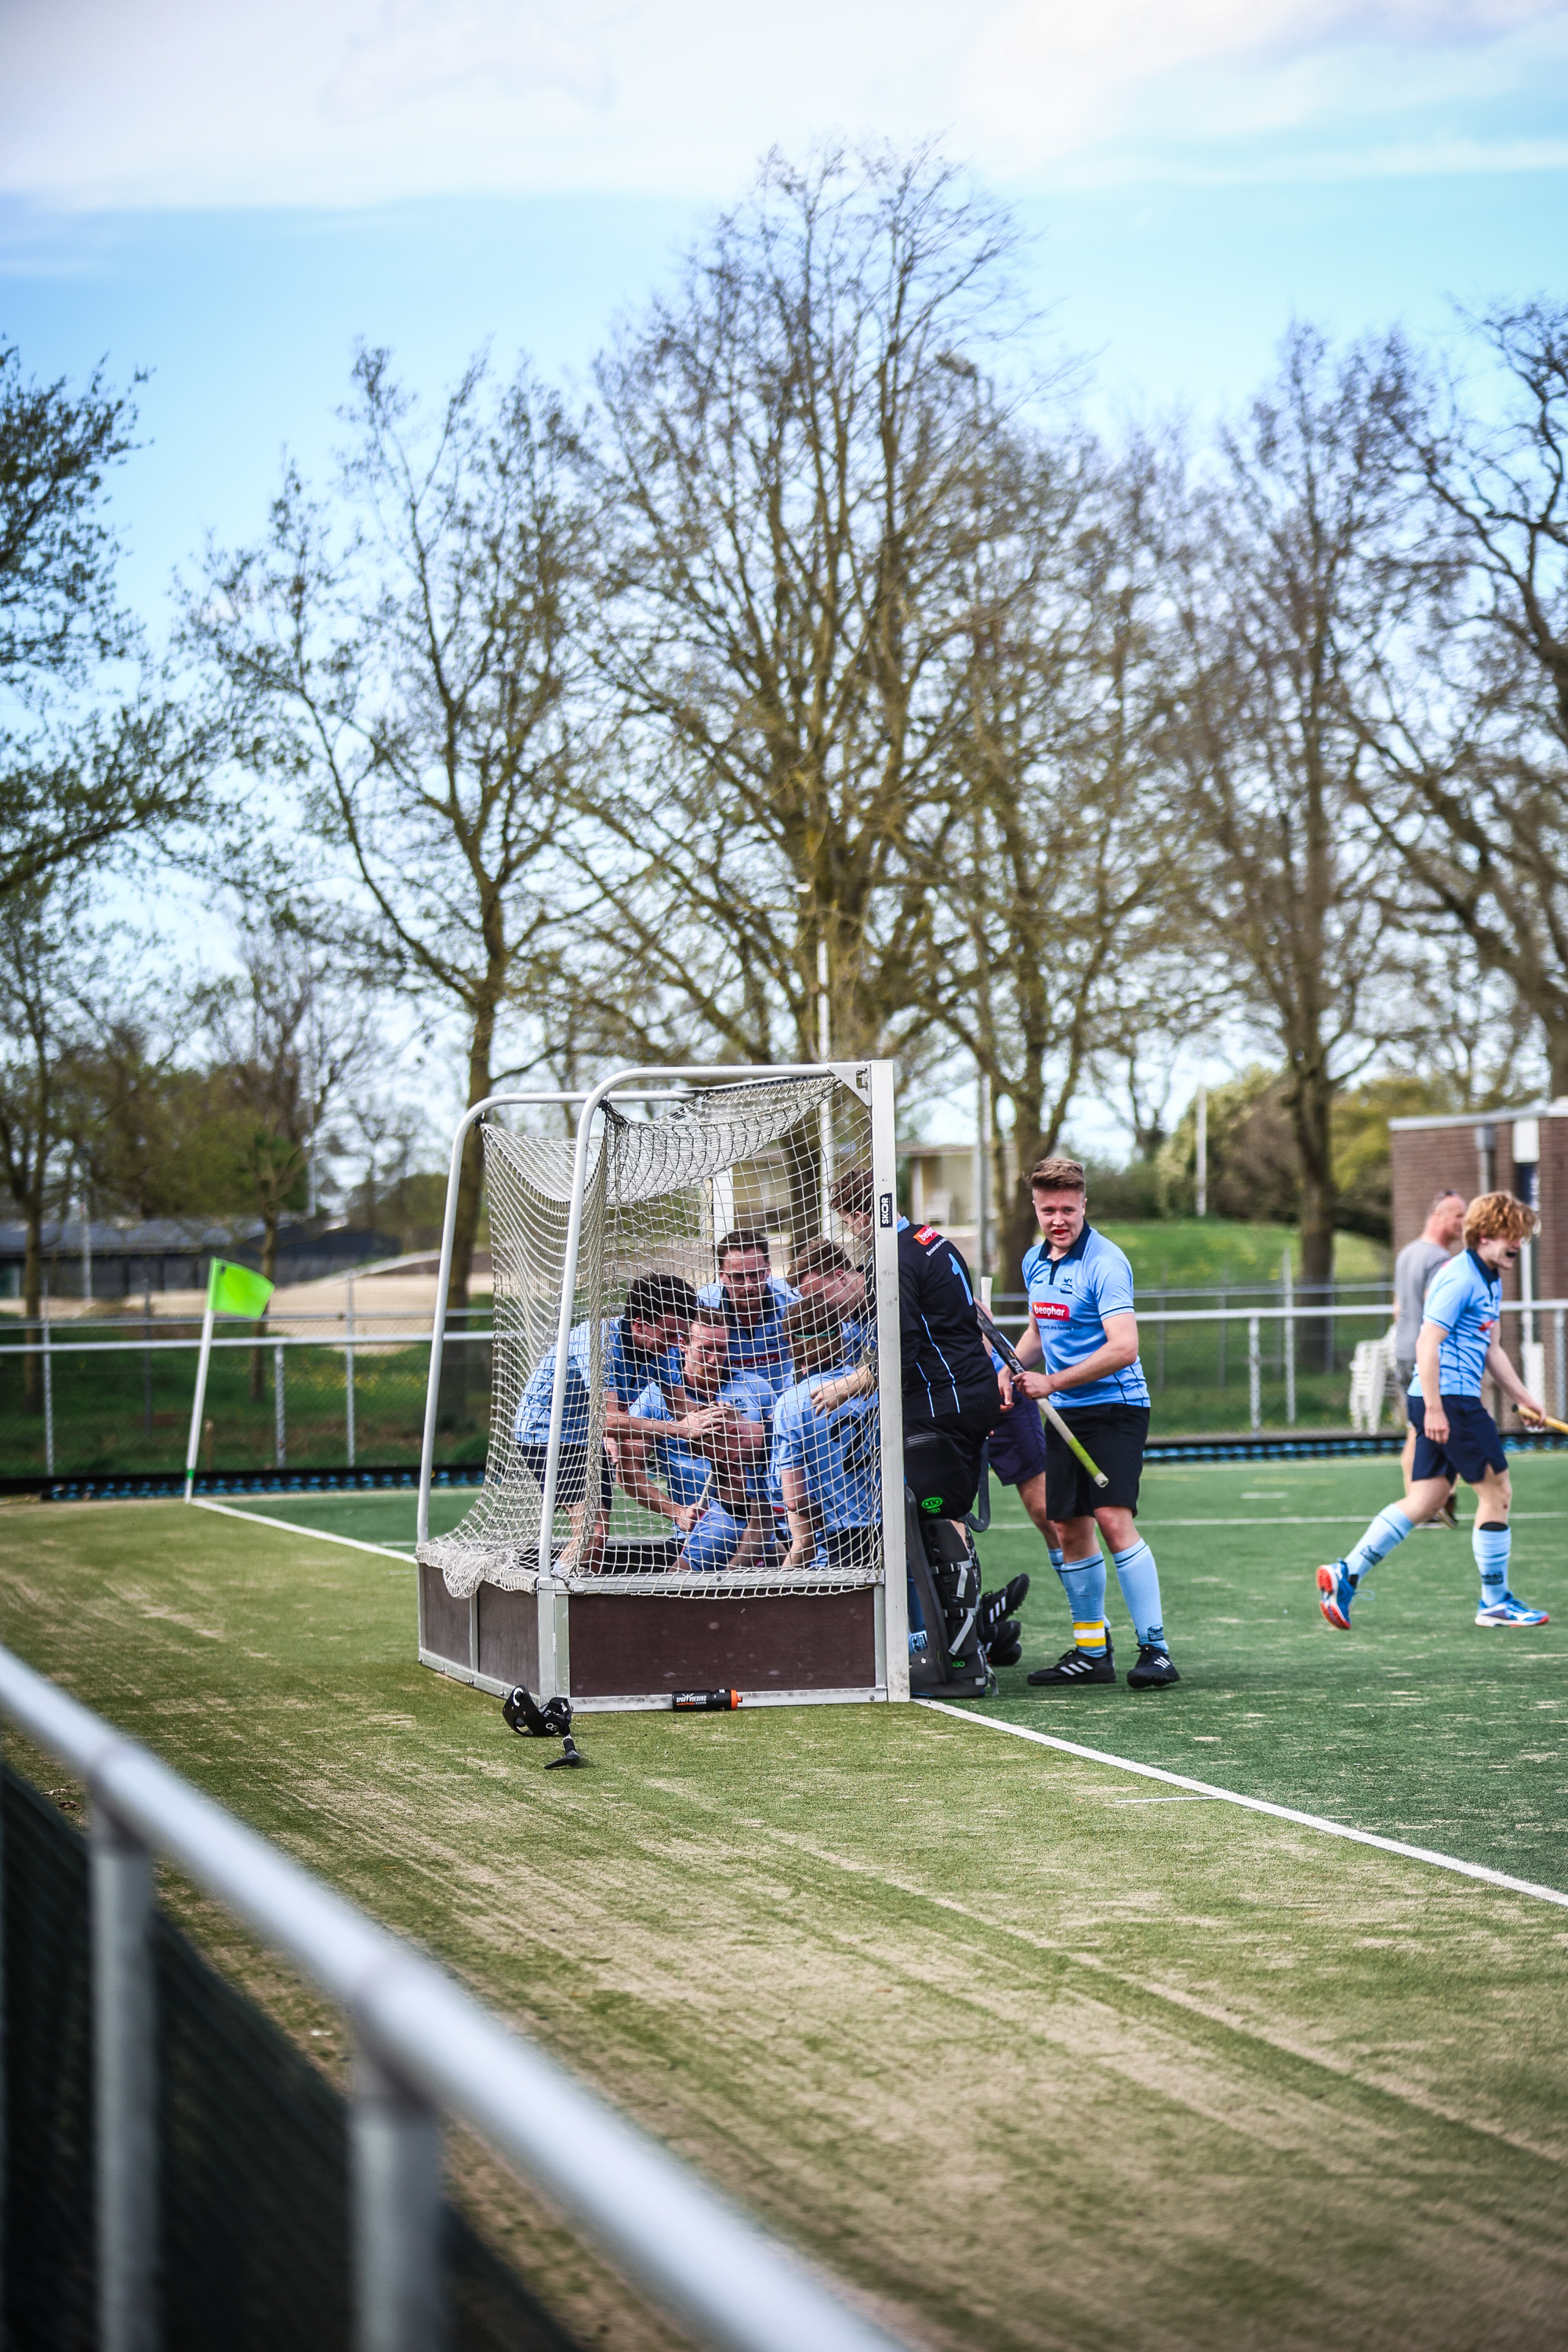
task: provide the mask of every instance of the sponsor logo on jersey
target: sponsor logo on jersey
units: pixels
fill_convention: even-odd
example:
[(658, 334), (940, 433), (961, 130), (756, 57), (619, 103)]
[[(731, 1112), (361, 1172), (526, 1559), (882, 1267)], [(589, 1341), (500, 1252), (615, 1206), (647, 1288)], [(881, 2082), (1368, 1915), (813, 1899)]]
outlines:
[(921, 1245), (927, 1245), (939, 1240), (941, 1236), (936, 1229), (928, 1224), (924, 1224), (914, 1231), (913, 1239)]
[(1071, 1309), (1066, 1303), (1037, 1301), (1033, 1304), (1032, 1312), (1037, 1322), (1070, 1319)]

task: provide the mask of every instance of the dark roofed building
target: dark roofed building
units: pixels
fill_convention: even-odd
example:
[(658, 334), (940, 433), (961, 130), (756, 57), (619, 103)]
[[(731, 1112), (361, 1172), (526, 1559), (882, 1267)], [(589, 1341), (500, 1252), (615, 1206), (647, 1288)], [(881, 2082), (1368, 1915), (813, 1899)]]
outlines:
[[(92, 1297), (106, 1299), (139, 1297), (146, 1292), (204, 1289), (213, 1255), (258, 1268), (263, 1246), (259, 1221), (237, 1226), (168, 1218), (132, 1224), (93, 1220), (85, 1232), (79, 1220), (46, 1223), (43, 1233), (45, 1269), (50, 1293), (57, 1297), (84, 1297), (89, 1262)], [(369, 1228), (293, 1224), (279, 1228), (277, 1279), (285, 1286), (339, 1274), (397, 1254), (398, 1238)], [(0, 1223), (0, 1297), (16, 1298), (21, 1296), (26, 1238), (24, 1226)]]

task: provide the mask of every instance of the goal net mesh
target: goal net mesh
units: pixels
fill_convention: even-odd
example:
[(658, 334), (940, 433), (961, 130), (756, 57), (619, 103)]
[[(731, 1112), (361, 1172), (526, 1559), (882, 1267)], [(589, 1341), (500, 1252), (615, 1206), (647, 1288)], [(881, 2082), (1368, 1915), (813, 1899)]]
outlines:
[[(676, 1103), (607, 1105), (589, 1146), (550, 1559), (571, 1590), (603, 1590), (607, 1576), (627, 1590), (700, 1596), (837, 1590), (880, 1581), (882, 1544), (876, 1320), (870, 1288), (871, 1141), (869, 1108), (852, 1086), (829, 1075), (707, 1087)], [(418, 1549), (456, 1597), (489, 1584), (528, 1590), (536, 1583), (574, 1146), (492, 1121), (481, 1127), (494, 1288), (493, 1391), (484, 1486), (455, 1531)]]

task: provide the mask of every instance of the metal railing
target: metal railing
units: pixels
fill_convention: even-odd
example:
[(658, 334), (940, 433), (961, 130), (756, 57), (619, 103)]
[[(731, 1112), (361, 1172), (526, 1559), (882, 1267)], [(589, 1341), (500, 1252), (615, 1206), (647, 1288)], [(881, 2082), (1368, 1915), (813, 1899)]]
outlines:
[[(1262, 1428), (1263, 1337), (1265, 1327), (1284, 1327), (1277, 1352), (1283, 1382), (1286, 1427), (1298, 1423), (1298, 1327), (1347, 1323), (1386, 1326), (1395, 1311), (1385, 1286), (1336, 1285), (1333, 1298), (1318, 1302), (1300, 1289), (1281, 1303), (1261, 1304), (1257, 1297), (1218, 1307), (1167, 1304), (1171, 1298), (1237, 1297), (1240, 1285), (1204, 1291), (1140, 1293), (1136, 1300), (1146, 1370), (1163, 1357), (1165, 1332), (1172, 1328), (1211, 1325), (1222, 1335), (1235, 1325), (1246, 1332), (1249, 1427)], [(355, 1359), (368, 1349), (430, 1345), (431, 1328), (380, 1328), (382, 1323), (405, 1324), (405, 1316), (378, 1318), (357, 1309), (346, 1328), (343, 1316), (321, 1318), (334, 1331), (215, 1334), (213, 1351), (271, 1350), (274, 1359), (275, 1454), (282, 1467), (285, 1444), (281, 1368), (285, 1351), (322, 1350), (343, 1360), (348, 1462), (353, 1466)], [(11, 1325), (37, 1338), (0, 1336), (0, 1368), (9, 1357), (42, 1356), (46, 1475), (55, 1475), (53, 1362), (56, 1357), (197, 1350), (195, 1336), (161, 1339), (146, 1336), (61, 1339), (54, 1336), (61, 1325)], [(1548, 1362), (1550, 1402), (1560, 1417), (1568, 1414), (1568, 1299), (1504, 1300), (1503, 1316), (1526, 1318), (1525, 1333), (1533, 1339), (1538, 1328), (1552, 1334)], [(446, 1328), (445, 1345), (487, 1345), (495, 1335), (489, 1321), (475, 1328), (473, 1318), (488, 1309), (468, 1309), (469, 1328)], [(994, 1296), (993, 1309), (1005, 1328), (1026, 1320), (1028, 1301), (1016, 1294)], [(1225, 1384), (1226, 1358), (1222, 1348), (1218, 1358), (1220, 1386)], [(1373, 1293), (1363, 1300), (1346, 1296), (1353, 1286)]]
[(89, 1868), (100, 2352), (154, 2352), (162, 2338), (157, 2298), (158, 2132), (153, 1939), (154, 1856), (167, 1860), (297, 1968), (347, 2015), (355, 2039), (350, 2137), (356, 2352), (436, 2352), (443, 2338), (439, 2124), (445, 2114), (472, 2127), (697, 2342), (742, 2352), (894, 2352), (895, 2339), (843, 2305), (827, 2284), (425, 1958), (155, 1759), (7, 1652), (0, 1649), (0, 1714), (86, 1783), (91, 1801)]
[[(1317, 1306), (1301, 1304), (1299, 1297), (1281, 1307), (1244, 1306), (1217, 1308), (1152, 1308), (1140, 1299), (1137, 1307), (1141, 1327), (1179, 1324), (1247, 1325), (1250, 1429), (1261, 1430), (1262, 1328), (1265, 1324), (1283, 1325), (1283, 1355), (1287, 1426), (1296, 1426), (1297, 1410), (1295, 1326), (1325, 1319), (1373, 1321), (1385, 1326), (1394, 1318), (1394, 1305), (1385, 1294), (1382, 1299), (1357, 1306), (1337, 1302)], [(1552, 1399), (1558, 1417), (1568, 1416), (1568, 1298), (1501, 1301), (1501, 1316), (1521, 1318), (1526, 1342), (1536, 1343), (1538, 1324), (1550, 1328), (1552, 1336), (1551, 1357)], [(1011, 1319), (1026, 1307), (1026, 1301), (1017, 1297), (993, 1301), (999, 1320)]]

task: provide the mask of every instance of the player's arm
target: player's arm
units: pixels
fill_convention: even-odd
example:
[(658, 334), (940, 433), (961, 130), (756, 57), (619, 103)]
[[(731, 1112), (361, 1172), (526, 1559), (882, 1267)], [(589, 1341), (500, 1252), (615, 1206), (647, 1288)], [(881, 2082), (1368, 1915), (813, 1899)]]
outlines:
[(1526, 1418), (1542, 1420), (1546, 1417), (1544, 1406), (1527, 1389), (1500, 1342), (1494, 1339), (1489, 1346), (1486, 1361), (1486, 1371), (1512, 1401)]
[[(617, 1475), (624, 1491), (650, 1513), (668, 1517), (679, 1532), (689, 1532), (697, 1516), (696, 1507), (679, 1504), (649, 1475), (646, 1454), (639, 1440), (623, 1440), (618, 1449)], [(653, 1427), (657, 1424), (642, 1423), (642, 1427)]]
[(1137, 1358), (1139, 1347), (1136, 1315), (1130, 1309), (1108, 1313), (1101, 1318), (1105, 1338), (1101, 1345), (1082, 1360), (1054, 1373), (1026, 1372), (1021, 1383), (1030, 1396), (1040, 1400), (1074, 1386), (1102, 1379), (1129, 1367)]
[(819, 1414), (833, 1411), (851, 1398), (873, 1392), (876, 1387), (876, 1367), (869, 1363), (864, 1363), (852, 1371), (835, 1379), (822, 1381), (812, 1392), (813, 1411)]
[(791, 1543), (784, 1563), (785, 1567), (802, 1566), (814, 1556), (819, 1523), (818, 1513), (811, 1496), (805, 1471), (792, 1465), (782, 1471), (781, 1485), (791, 1536)]
[(1434, 1444), (1445, 1444), (1450, 1432), (1441, 1396), (1441, 1346), (1449, 1334), (1447, 1328), (1429, 1318), (1424, 1319), (1417, 1337), (1416, 1367), (1423, 1399), (1425, 1433)]

